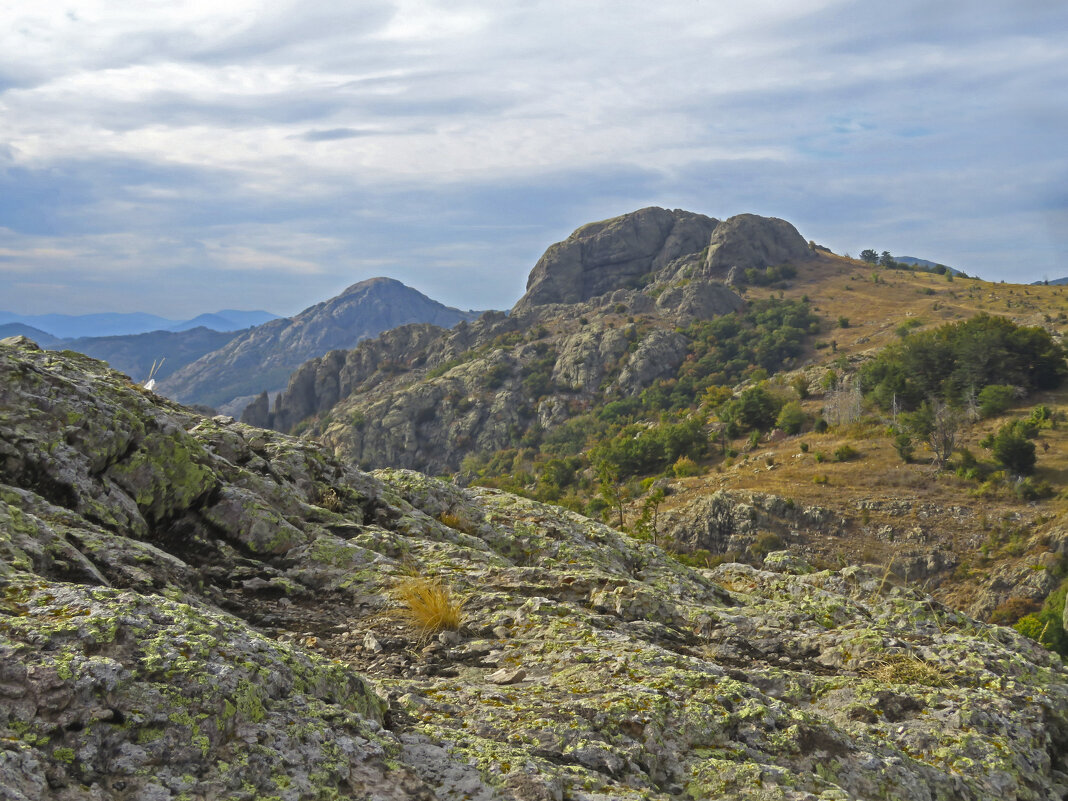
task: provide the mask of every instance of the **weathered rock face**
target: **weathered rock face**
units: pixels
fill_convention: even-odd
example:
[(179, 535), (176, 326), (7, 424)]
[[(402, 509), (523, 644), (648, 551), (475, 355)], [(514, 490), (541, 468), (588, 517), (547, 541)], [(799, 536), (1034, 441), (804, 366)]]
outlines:
[(402, 368), (418, 354), (425, 358), (425, 350), (430, 344), (438, 341), (445, 332), (442, 328), (426, 324), (413, 324), (398, 327), (350, 351), (334, 350), (317, 359), (310, 359), (295, 370), (285, 390), (279, 397), (273, 412), (268, 411), (261, 400), (241, 418), (252, 425), (260, 425), (285, 431), (311, 415), (328, 410), (372, 379)]
[(335, 351), (301, 365), (272, 406), (268, 397), (260, 396), (243, 412), (243, 422), (291, 431), (308, 427), (340, 456), (365, 465), (387, 465), (435, 472), (456, 471), (467, 454), (515, 447), (531, 425), (551, 428), (605, 398), (637, 393), (678, 370), (690, 343), (675, 327), (742, 307), (741, 298), (721, 285), (695, 280), (662, 294), (668, 302), (623, 289), (586, 304), (541, 306), (527, 314), (487, 314), (474, 323), (462, 323), (448, 331), (430, 326), (402, 326), (347, 352)]
[(660, 309), (673, 311), (682, 324), (694, 320), (705, 320), (741, 309), (744, 304), (737, 294), (722, 284), (703, 281), (690, 281), (682, 286), (670, 286), (657, 298), (657, 305)]
[(686, 551), (706, 550), (714, 555), (745, 553), (761, 534), (770, 534), (788, 541), (792, 533), (800, 531), (834, 534), (845, 521), (837, 520), (829, 510), (818, 507), (802, 507), (777, 496), (760, 493), (730, 493), (721, 491), (710, 495), (697, 496), (690, 502), (676, 509), (663, 513), (663, 535)]
[(627, 351), (630, 343), (625, 332), (617, 328), (606, 328), (602, 325), (591, 325), (564, 339), (553, 369), (552, 379), (556, 385), (571, 390), (590, 392), (596, 391), (605, 375)]
[(617, 385), (624, 394), (636, 394), (657, 379), (672, 376), (686, 354), (689, 342), (685, 337), (675, 331), (656, 330), (641, 340), (637, 347), (618, 376)]
[(513, 310), (520, 313), (535, 306), (553, 303), (578, 303), (614, 290), (637, 287), (640, 277), (658, 270), (676, 260), (699, 253), (707, 244), (718, 223), (715, 219), (679, 210), (672, 211), (651, 207), (605, 221), (587, 225), (577, 230), (566, 240), (550, 247), (535, 266), (528, 279), (526, 293)]
[[(190, 412), (142, 390), (92, 360), (40, 352), (23, 341), (0, 344), (0, 787), (13, 799), (145, 798), (620, 799), (916, 799), (1063, 798), (1068, 791), (1068, 672), (1058, 657), (1009, 629), (984, 625), (858, 568), (818, 572), (783, 554), (768, 559), (781, 573), (734, 564), (696, 571), (659, 550), (574, 513), (489, 489), (465, 489), (404, 470), (362, 474), (301, 440)], [(463, 628), (426, 641), (393, 613), (392, 586), (413, 573), (440, 578), (465, 600)]]
[(759, 268), (803, 261), (811, 256), (809, 245), (791, 224), (782, 219), (761, 217), (753, 214), (742, 214), (730, 218), (717, 227), (709, 240), (707, 255), (702, 266), (701, 274), (724, 280), (731, 269)]
[(263, 391), (274, 392), (286, 386), (290, 374), (302, 363), (332, 350), (353, 348), (361, 341), (407, 323), (423, 323), (448, 327), (461, 321), (474, 319), (480, 314), (447, 307), (392, 279), (374, 278), (355, 284), (336, 297), (311, 307), (292, 318), (274, 320), (248, 330), (219, 348), (189, 364), (159, 384), (159, 392), (182, 402), (221, 407), (239, 397), (254, 396)]

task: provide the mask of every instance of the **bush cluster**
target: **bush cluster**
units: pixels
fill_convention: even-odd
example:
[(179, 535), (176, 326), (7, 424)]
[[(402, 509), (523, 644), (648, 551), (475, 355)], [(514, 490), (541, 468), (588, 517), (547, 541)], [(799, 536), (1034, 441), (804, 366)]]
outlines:
[[(1020, 387), (1026, 392), (1059, 387), (1068, 375), (1064, 351), (1043, 328), (1018, 326), (1006, 318), (981, 314), (962, 322), (947, 324), (933, 330), (912, 334), (884, 350), (861, 370), (862, 385), (882, 408), (889, 410), (895, 401), (901, 409), (916, 409), (925, 399), (934, 398), (958, 405), (994, 385)], [(983, 396), (992, 412), (1004, 401), (1004, 390), (991, 390)]]

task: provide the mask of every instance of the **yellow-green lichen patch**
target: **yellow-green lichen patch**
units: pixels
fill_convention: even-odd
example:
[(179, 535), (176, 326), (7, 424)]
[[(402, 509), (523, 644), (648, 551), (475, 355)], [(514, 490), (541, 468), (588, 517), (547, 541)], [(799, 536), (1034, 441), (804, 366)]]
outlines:
[[(301, 798), (330, 798), (337, 793), (354, 760), (378, 759), (383, 777), (385, 750), (376, 733), (384, 715), (384, 705), (362, 679), (341, 667), (259, 636), (237, 621), (190, 605), (108, 589), (88, 589), (73, 585), (29, 580), (7, 584), (3, 589), (6, 609), (26, 610), (21, 616), (0, 615), (0, 652), (17, 653), (31, 665), (23, 675), (26, 698), (55, 697), (60, 726), (39, 717), (48, 704), (14, 705), (0, 719), (0, 733), (22, 726), (20, 740), (36, 748), (48, 747), (49, 759), (74, 779), (109, 770), (140, 786), (135, 764), (154, 764), (153, 775), (168, 776), (168, 786), (185, 786), (183, 777), (197, 777), (183, 792), (201, 795), (206, 787), (245, 776), (262, 798), (281, 773), (262, 772), (259, 765), (273, 765), (299, 778)], [(253, 741), (261, 759), (242, 765), (233, 752), (236, 740)], [(135, 744), (118, 768), (104, 761), (124, 742)], [(292, 755), (312, 755), (309, 766), (292, 773)]]
[(133, 498), (144, 517), (151, 521), (157, 521), (188, 508), (198, 499), (204, 496), (218, 481), (206, 464), (202, 447), (182, 431), (148, 436), (130, 456), (108, 467), (107, 475)]

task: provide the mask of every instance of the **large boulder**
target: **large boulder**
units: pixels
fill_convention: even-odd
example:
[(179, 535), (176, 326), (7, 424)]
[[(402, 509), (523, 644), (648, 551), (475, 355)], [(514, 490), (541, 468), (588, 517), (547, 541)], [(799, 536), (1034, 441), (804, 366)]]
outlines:
[(678, 259), (700, 253), (719, 224), (715, 219), (690, 212), (650, 207), (626, 215), (580, 227), (565, 241), (552, 245), (539, 260), (528, 278), (526, 293), (514, 307), (513, 312), (522, 312), (536, 306), (553, 303), (578, 303), (618, 289), (637, 287), (644, 276), (661, 268)]
[(793, 226), (785, 220), (749, 214), (742, 214), (731, 217), (718, 226), (711, 235), (707, 254), (701, 269), (702, 273), (708, 277), (724, 280), (732, 268), (744, 269), (753, 268), (760, 269), (765, 267), (807, 260), (811, 255), (809, 245)]

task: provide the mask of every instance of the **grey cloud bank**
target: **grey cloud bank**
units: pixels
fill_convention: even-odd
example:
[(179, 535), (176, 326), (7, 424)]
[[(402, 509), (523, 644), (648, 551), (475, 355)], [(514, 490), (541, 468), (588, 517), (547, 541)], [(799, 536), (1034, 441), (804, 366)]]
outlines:
[(805, 235), (844, 253), (872, 247), (941, 261), (990, 279), (1029, 281), (1068, 274), (1067, 152), (1068, 7), (1058, 2), (881, 3), (835, 0), (735, 4), (690, 0), (657, 4), (372, 2), (342, 11), (320, 2), (285, 5), (175, 3), (153, 10), (126, 3), (78, 2), (73, 8), (47, 1), (0, 11), (0, 290), (4, 307), (25, 313), (130, 310), (180, 317), (223, 306), (293, 313), (363, 278), (387, 274), (460, 308), (509, 307), (522, 292), (527, 272), (545, 247), (581, 224), (654, 204), (719, 216), (750, 212), (789, 218)]

